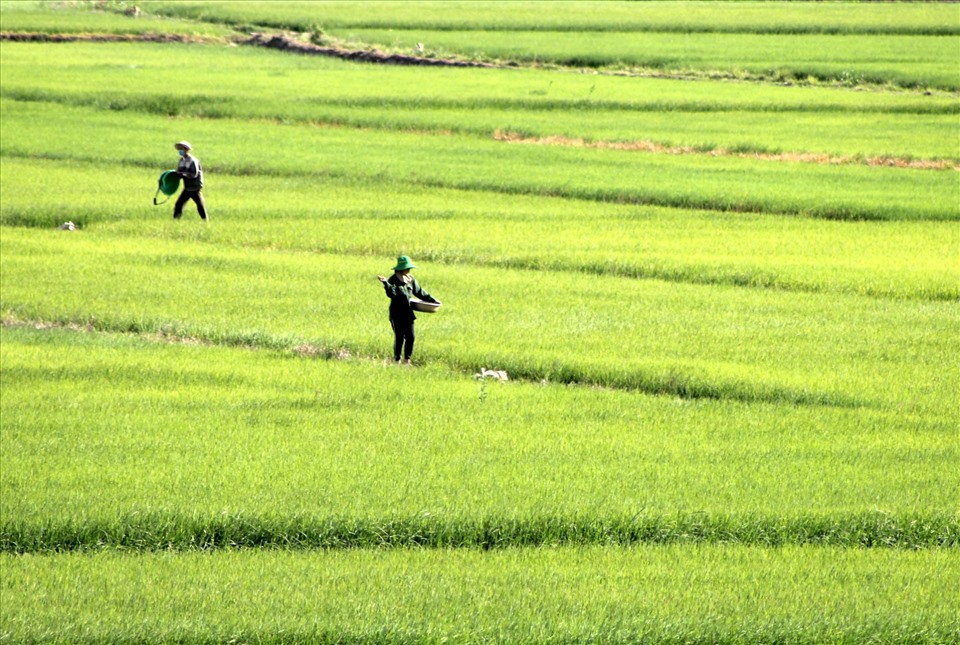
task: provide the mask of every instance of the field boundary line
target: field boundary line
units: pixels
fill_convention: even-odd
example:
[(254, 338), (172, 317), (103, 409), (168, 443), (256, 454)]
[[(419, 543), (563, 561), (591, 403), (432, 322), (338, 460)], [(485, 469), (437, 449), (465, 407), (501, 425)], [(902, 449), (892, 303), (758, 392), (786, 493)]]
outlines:
[(270, 35), (258, 33), (246, 40), (239, 41), (243, 44), (257, 46), (300, 54), (328, 56), (351, 61), (393, 65), (458, 67), (510, 69), (511, 67), (484, 62), (452, 59), (443, 59), (384, 52), (374, 48), (364, 49), (348, 49), (330, 46), (322, 46), (298, 40), (284, 34), (276, 34)]
[(312, 43), (301, 41), (284, 34), (269, 35), (257, 32), (251, 36), (237, 36), (230, 38), (207, 36), (195, 36), (172, 33), (115, 34), (91, 33), (65, 34), (30, 32), (1, 32), (0, 41), (56, 43), (91, 42), (145, 42), (168, 43), (221, 43), (225, 41), (300, 54), (327, 56), (350, 61), (394, 65), (513, 69), (515, 66), (476, 61), (434, 58), (384, 52), (374, 48), (360, 49), (348, 49), (340, 47), (316, 45)]
[(741, 152), (720, 147), (707, 150), (693, 146), (670, 146), (647, 140), (623, 142), (585, 139), (580, 137), (567, 137), (560, 135), (553, 135), (541, 137), (530, 137), (518, 132), (496, 129), (493, 135), (494, 140), (511, 144), (554, 146), (643, 152), (657, 154), (680, 155), (697, 155), (713, 157), (734, 157), (776, 162), (811, 163), (821, 165), (859, 165), (904, 168), (926, 170), (951, 170), (960, 171), (960, 163), (941, 160), (912, 159), (884, 156), (859, 157), (855, 156), (839, 156), (822, 153), (789, 152), (785, 153)]
[(838, 514), (781, 516), (745, 513), (728, 515), (702, 512), (641, 512), (631, 516), (588, 516), (563, 513), (524, 517), (483, 516), (471, 518), (442, 516), (426, 513), (407, 516), (360, 517), (287, 515), (267, 516), (241, 512), (203, 513), (136, 512), (108, 518), (77, 518), (36, 521), (5, 518), (0, 527), (0, 553), (85, 552), (119, 549), (147, 552), (160, 550), (197, 551), (233, 549), (345, 549), (364, 548), (493, 549), (553, 546), (626, 546), (644, 544), (731, 544), (769, 548), (797, 545), (843, 548), (906, 550), (955, 549), (960, 545), (960, 518), (944, 510), (924, 514), (865, 511)]

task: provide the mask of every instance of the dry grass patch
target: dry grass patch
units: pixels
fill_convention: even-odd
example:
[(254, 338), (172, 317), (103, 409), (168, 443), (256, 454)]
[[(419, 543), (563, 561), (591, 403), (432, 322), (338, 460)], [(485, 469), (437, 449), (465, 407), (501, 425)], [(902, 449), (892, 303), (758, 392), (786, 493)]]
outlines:
[(789, 152), (785, 153), (738, 152), (723, 148), (705, 149), (693, 146), (671, 146), (645, 140), (623, 142), (615, 141), (593, 141), (578, 137), (573, 138), (556, 135), (541, 137), (528, 137), (518, 133), (497, 129), (494, 133), (494, 140), (509, 143), (633, 151), (637, 151), (661, 154), (684, 155), (731, 156), (769, 161), (812, 163), (824, 165), (851, 165), (855, 164), (927, 170), (960, 170), (960, 165), (953, 162), (940, 160), (909, 159), (900, 157), (878, 156), (870, 157), (848, 156), (840, 156), (818, 153)]

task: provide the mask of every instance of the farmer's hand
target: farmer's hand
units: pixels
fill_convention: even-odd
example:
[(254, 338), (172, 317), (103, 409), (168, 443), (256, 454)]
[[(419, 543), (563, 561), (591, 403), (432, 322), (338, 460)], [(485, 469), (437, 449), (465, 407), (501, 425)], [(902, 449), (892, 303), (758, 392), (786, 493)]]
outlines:
[(387, 282), (387, 278), (381, 275), (378, 275), (377, 278), (381, 283), (385, 283)]

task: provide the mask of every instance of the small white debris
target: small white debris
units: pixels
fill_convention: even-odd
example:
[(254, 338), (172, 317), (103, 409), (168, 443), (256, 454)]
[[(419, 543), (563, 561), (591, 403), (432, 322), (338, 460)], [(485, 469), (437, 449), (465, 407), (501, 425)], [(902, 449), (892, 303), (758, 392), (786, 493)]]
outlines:
[(58, 227), (59, 230), (65, 230), (72, 231), (76, 230), (76, 225), (71, 221), (67, 221)]
[(504, 382), (508, 381), (509, 379), (507, 372), (502, 370), (488, 370), (482, 367), (480, 372), (474, 375), (475, 378), (482, 379), (492, 378)]

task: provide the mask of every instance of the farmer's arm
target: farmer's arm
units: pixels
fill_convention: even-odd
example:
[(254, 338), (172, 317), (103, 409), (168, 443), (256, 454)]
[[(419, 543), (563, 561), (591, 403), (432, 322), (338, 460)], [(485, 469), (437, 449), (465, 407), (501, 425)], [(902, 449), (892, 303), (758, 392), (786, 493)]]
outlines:
[(422, 288), (415, 279), (412, 285), (414, 295), (421, 300), (426, 302), (435, 303), (440, 303), (438, 301)]
[(385, 293), (388, 298), (392, 298), (396, 296), (397, 291), (397, 287), (389, 282), (385, 277), (381, 276), (377, 276), (378, 280), (384, 285)]

